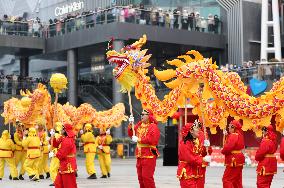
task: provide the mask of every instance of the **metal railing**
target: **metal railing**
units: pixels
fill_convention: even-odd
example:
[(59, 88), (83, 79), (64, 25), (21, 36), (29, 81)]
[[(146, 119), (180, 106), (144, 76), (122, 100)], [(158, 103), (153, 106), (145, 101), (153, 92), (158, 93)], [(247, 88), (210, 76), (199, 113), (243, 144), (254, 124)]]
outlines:
[(98, 25), (110, 23), (115, 22), (123, 22), (144, 25), (149, 25), (162, 27), (174, 29), (179, 29), (217, 34), (221, 33), (221, 26), (222, 24), (219, 18), (215, 18), (213, 17), (209, 19), (201, 17), (193, 17), (187, 14), (185, 15), (168, 12), (148, 10), (144, 9), (131, 8), (129, 9), (125, 7), (112, 7), (112, 8), (101, 10), (72, 18), (57, 21), (57, 22), (49, 25), (48, 30), (44, 30), (44, 36), (49, 37), (57, 36), (87, 28), (92, 28)]
[(8, 20), (10, 19), (0, 20), (0, 34), (5, 35), (17, 35), (22, 36), (43, 37), (47, 38), (62, 35), (76, 31), (95, 27), (97, 25), (106, 24), (114, 22), (123, 22), (144, 25), (149, 25), (174, 29), (178, 29), (209, 33), (220, 34), (222, 23), (218, 18), (210, 17), (210, 19), (193, 16), (189, 14), (181, 14), (178, 12), (173, 12), (157, 10), (153, 10), (133, 8), (129, 8), (126, 6), (116, 6), (111, 8), (81, 14), (73, 17), (69, 15), (66, 18), (57, 20), (56, 23), (46, 24), (42, 23), (38, 20), (18, 21)]

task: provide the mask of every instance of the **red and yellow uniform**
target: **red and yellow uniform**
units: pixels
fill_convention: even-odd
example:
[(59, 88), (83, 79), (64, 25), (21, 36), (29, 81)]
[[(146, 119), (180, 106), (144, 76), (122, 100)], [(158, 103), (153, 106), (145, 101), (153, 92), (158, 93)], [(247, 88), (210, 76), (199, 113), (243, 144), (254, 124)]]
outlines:
[(15, 150), (14, 154), (15, 158), (16, 168), (21, 162), (21, 168), (20, 166), (19, 174), (21, 177), (23, 176), (25, 172), (24, 168), (24, 164), (26, 157), (26, 149), (22, 146), (23, 136), (23, 130), (20, 130), (18, 127), (16, 131), (14, 134)]
[[(207, 154), (210, 155), (212, 154), (213, 150), (211, 146), (208, 147), (208, 150), (204, 145), (205, 135), (203, 130), (200, 130), (198, 139), (200, 143), (199, 146), (200, 146), (199, 151), (199, 153), (201, 157), (205, 157)], [(200, 171), (202, 175), (201, 177), (197, 179), (197, 187), (200, 188), (204, 188), (205, 183), (206, 167), (210, 165), (208, 164), (210, 163), (203, 161), (201, 167), (200, 166)], [(208, 135), (206, 135), (206, 140), (208, 137)]]
[[(90, 175), (89, 179), (96, 179), (96, 172), (94, 160), (95, 158), (96, 152), (95, 137), (92, 131), (92, 125), (90, 124), (85, 124), (84, 130), (85, 128), (85, 133), (81, 135), (81, 141), (83, 142), (84, 146), (84, 152), (86, 156), (85, 163), (86, 169), (88, 174)], [(92, 178), (93, 177), (95, 178)]]
[(57, 152), (56, 156), (59, 160), (60, 161), (59, 172), (57, 176), (54, 185), (55, 183), (55, 188), (77, 188), (75, 173), (77, 169), (76, 156), (76, 155), (75, 134), (74, 134), (72, 125), (68, 124), (64, 124), (64, 126), (63, 130), (65, 131), (64, 136), (60, 140), (59, 145), (60, 143), (60, 146)]
[(192, 129), (194, 125), (192, 123), (188, 123), (183, 127), (182, 131), (182, 135), (183, 139), (179, 141), (178, 156), (179, 161), (178, 165), (177, 174), (177, 178), (179, 178), (181, 188), (198, 188), (198, 180), (203, 176), (201, 171), (203, 160), (202, 156), (200, 154), (200, 142), (198, 138), (192, 138), (192, 140), (185, 140), (185, 138), (188, 134), (188, 132)]
[(52, 148), (52, 152), (54, 156), (51, 158), (50, 167), (50, 175), (52, 182), (55, 182), (56, 177), (58, 173), (59, 165), (60, 164), (59, 160), (56, 156), (56, 154), (62, 138), (62, 134), (61, 136), (60, 131), (62, 130), (62, 126), (61, 123), (57, 122), (56, 124), (55, 131), (56, 131), (54, 135), (50, 141)]
[(277, 150), (277, 144), (276, 135), (274, 132), (273, 128), (270, 124), (267, 128), (267, 133), (263, 138), (260, 144), (260, 146), (256, 153), (255, 158), (256, 161), (258, 161), (257, 172), (257, 187), (260, 188), (269, 188), (271, 184), (274, 174), (276, 174), (277, 170), (277, 162), (276, 158), (275, 153)]
[(4, 175), (4, 171), (5, 163), (7, 163), (9, 167), (10, 173), (13, 179), (17, 179), (18, 175), (17, 168), (16, 170), (15, 160), (13, 152), (15, 150), (15, 146), (12, 140), (11, 138), (10, 140), (10, 135), (8, 131), (6, 130), (4, 130), (0, 139), (0, 179), (2, 179)]
[(243, 127), (241, 125), (238, 121), (234, 120), (230, 123), (234, 126), (235, 130), (235, 132), (228, 135), (224, 144), (224, 146), (221, 152), (225, 157), (225, 164), (226, 168), (223, 177), (223, 187), (226, 188), (242, 188), (242, 174), (243, 166), (245, 162), (245, 158), (241, 150), (245, 148), (244, 142), (244, 138), (243, 133), (241, 127)]
[(100, 168), (102, 173), (102, 177), (106, 177), (106, 176), (110, 177), (111, 165), (111, 159), (110, 150), (110, 146), (109, 146), (112, 141), (112, 137), (110, 134), (106, 134), (106, 132), (104, 128), (101, 128), (100, 133), (100, 134), (96, 139), (96, 146), (98, 147), (97, 151), (99, 163), (100, 163)]
[(40, 158), (41, 154), (40, 147), (40, 140), (38, 136), (37, 135), (35, 128), (30, 128), (29, 130), (28, 137), (22, 141), (22, 143), (23, 147), (27, 148), (27, 154), (26, 159), (24, 165), (24, 167), (30, 178), (34, 179), (35, 180), (39, 179), (38, 167), (40, 163)]
[(49, 172), (48, 160), (49, 156), (48, 157), (49, 151), (49, 147), (48, 149), (49, 142), (47, 140), (47, 134), (45, 130), (44, 129), (40, 131), (39, 130), (38, 135), (39, 136), (41, 143), (41, 154), (39, 168), (39, 175), (43, 177), (44, 172), (45, 173), (47, 174), (47, 178), (49, 178), (50, 175)]
[[(151, 111), (147, 110), (149, 114), (149, 122), (147, 123), (138, 122), (135, 126), (134, 128), (136, 135), (138, 139), (136, 150), (136, 155), (137, 161), (136, 165), (139, 183), (140, 184), (140, 188), (155, 188), (154, 175), (156, 164), (156, 160), (159, 155), (159, 153), (156, 146), (157, 146), (159, 141), (160, 135), (160, 131), (157, 125), (157, 121), (155, 120)], [(133, 132), (131, 126), (128, 126), (128, 133), (129, 137), (133, 137)]]
[(284, 136), (281, 140), (280, 147), (280, 157), (284, 162)]

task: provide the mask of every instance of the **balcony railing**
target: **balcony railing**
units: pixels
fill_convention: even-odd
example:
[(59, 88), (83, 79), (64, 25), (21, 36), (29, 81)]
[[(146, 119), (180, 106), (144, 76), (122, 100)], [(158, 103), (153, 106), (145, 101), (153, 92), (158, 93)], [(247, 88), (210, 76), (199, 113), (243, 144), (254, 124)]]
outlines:
[(73, 16), (68, 15), (66, 18), (57, 20), (55, 23), (47, 24), (40, 23), (40, 20), (18, 21), (4, 20), (0, 21), (0, 34), (5, 35), (34, 36), (32, 37), (43, 37), (47, 38), (62, 35), (76, 31), (95, 27), (98, 25), (106, 24), (114, 22), (123, 22), (144, 25), (148, 25), (167, 28), (210, 33), (215, 34), (220, 34), (222, 29), (221, 28), (222, 24), (218, 17), (213, 17), (207, 18), (195, 16), (188, 14), (180, 14), (179, 12), (175, 12), (156, 10), (140, 9), (118, 6), (107, 9), (94, 11), (87, 13), (82, 13), (81, 15)]

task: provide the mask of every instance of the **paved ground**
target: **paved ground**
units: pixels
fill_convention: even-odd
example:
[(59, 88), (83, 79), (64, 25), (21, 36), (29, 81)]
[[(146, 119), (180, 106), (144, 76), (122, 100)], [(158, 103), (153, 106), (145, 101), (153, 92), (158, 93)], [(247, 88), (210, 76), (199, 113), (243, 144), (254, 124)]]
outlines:
[[(79, 172), (79, 176), (77, 180), (79, 188), (87, 188), (91, 187), (106, 188), (139, 188), (138, 183), (136, 175), (135, 164), (135, 159), (114, 159), (112, 167), (112, 177), (108, 179), (88, 180), (86, 179), (87, 175), (85, 171), (84, 163), (83, 159), (78, 159)], [(178, 188), (179, 184), (175, 176), (176, 171), (176, 167), (162, 167), (162, 159), (159, 159), (157, 165), (155, 177), (157, 188)], [(51, 181), (49, 180), (43, 180), (39, 182), (31, 182), (27, 180), (21, 181), (10, 181), (7, 176), (9, 172), (7, 168), (5, 170), (5, 175), (4, 179), (0, 183), (0, 188), (48, 188)], [(224, 169), (223, 167), (209, 167), (207, 171), (206, 188), (221, 188), (222, 177)], [(244, 168), (243, 179), (244, 188), (255, 188), (256, 176), (255, 172), (255, 168)], [(284, 188), (284, 173), (282, 172), (283, 168), (282, 169), (278, 168), (278, 174), (274, 177), (272, 188)], [(99, 167), (96, 162), (96, 167), (100, 176)]]

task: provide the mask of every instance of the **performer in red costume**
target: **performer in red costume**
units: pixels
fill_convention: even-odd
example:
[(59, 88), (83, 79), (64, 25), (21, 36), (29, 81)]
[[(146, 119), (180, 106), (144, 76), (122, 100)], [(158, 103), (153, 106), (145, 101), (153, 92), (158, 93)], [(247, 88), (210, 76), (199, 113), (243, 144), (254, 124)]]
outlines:
[(243, 166), (245, 162), (245, 158), (241, 150), (244, 149), (244, 138), (242, 128), (242, 126), (239, 121), (235, 120), (231, 121), (228, 128), (229, 132), (228, 136), (226, 130), (224, 130), (224, 135), (226, 135), (224, 146), (221, 152), (225, 157), (225, 164), (226, 168), (223, 177), (223, 188), (242, 188), (242, 174)]
[(76, 158), (76, 157), (75, 134), (74, 134), (72, 125), (68, 124), (64, 124), (62, 134), (62, 139), (55, 140), (53, 144), (54, 148), (59, 146), (58, 152), (57, 150), (56, 157), (59, 159), (60, 163), (59, 172), (57, 176), (54, 185), (55, 183), (55, 188), (77, 188), (76, 178), (75, 175), (77, 169)]
[(157, 146), (159, 141), (160, 135), (160, 131), (158, 127), (157, 122), (155, 119), (151, 110), (143, 110), (141, 116), (141, 120), (134, 127), (135, 136), (133, 133), (132, 126), (134, 122), (133, 115), (129, 119), (130, 124), (128, 127), (128, 134), (132, 139), (132, 141), (137, 142), (136, 153), (137, 161), (136, 165), (139, 183), (141, 188), (155, 188), (154, 175), (156, 164), (156, 160), (159, 155), (159, 153), (156, 146)]
[[(280, 157), (284, 162), (284, 137), (282, 137), (280, 145)], [(284, 135), (284, 130), (282, 134)]]
[(259, 148), (256, 153), (255, 158), (256, 161), (258, 161), (257, 172), (257, 188), (270, 188), (271, 183), (274, 175), (277, 171), (277, 162), (276, 158), (275, 153), (277, 150), (277, 137), (271, 124), (267, 127), (263, 127), (262, 130), (263, 137)]
[(200, 131), (198, 125), (196, 124), (191, 123), (187, 123), (182, 129), (182, 140), (180, 140), (179, 145), (178, 153), (179, 161), (177, 172), (177, 176), (179, 179), (181, 188), (199, 188), (198, 183), (199, 179), (202, 178), (203, 175), (201, 170), (203, 162), (207, 162), (207, 163), (211, 161), (211, 156), (206, 155), (208, 156), (202, 157), (200, 154), (200, 142), (198, 138), (199, 136)]
[[(198, 125), (199, 130), (199, 134), (198, 138), (200, 142), (200, 150), (199, 152), (202, 157), (204, 157), (207, 155), (211, 155), (213, 151), (212, 146), (211, 148), (210, 143), (207, 132), (203, 130), (205, 128), (202, 123), (203, 122), (202, 119), (199, 118), (199, 120), (195, 120), (194, 124)], [(202, 177), (198, 178), (197, 181), (197, 187), (200, 188), (204, 188), (205, 184), (206, 168), (210, 164), (207, 162), (203, 161), (203, 162), (200, 168), (200, 171), (202, 175)]]

